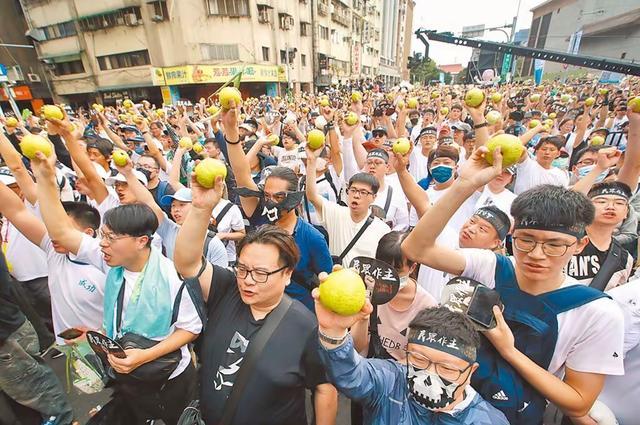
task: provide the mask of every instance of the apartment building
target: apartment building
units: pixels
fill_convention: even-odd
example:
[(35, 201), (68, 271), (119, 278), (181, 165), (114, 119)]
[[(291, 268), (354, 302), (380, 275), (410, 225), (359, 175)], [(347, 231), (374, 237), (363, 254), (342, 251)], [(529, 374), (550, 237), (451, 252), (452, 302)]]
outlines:
[(415, 5), (413, 0), (382, 0), (382, 26), (383, 30), (382, 35), (379, 74), (386, 84), (396, 84), (403, 80), (408, 80), (408, 71), (407, 67), (408, 57), (411, 53), (410, 47), (411, 41), (413, 22), (413, 9)]
[(47, 101), (51, 101), (51, 93), (47, 85), (46, 72), (43, 64), (39, 61), (31, 42), (25, 35), (27, 29), (24, 15), (19, 0), (5, 0), (0, 15), (0, 41), (6, 46), (0, 47), (0, 63), (7, 68), (7, 74), (10, 86), (7, 93), (6, 89), (0, 88), (0, 108), (6, 113), (10, 111), (9, 94), (15, 100), (19, 110), (28, 109), (37, 110)]
[[(637, 40), (640, 36), (640, 3), (636, 1), (604, 0), (549, 0), (539, 4), (531, 10), (533, 14), (527, 45), (531, 47), (603, 57), (636, 62), (640, 60), (640, 44)], [(568, 66), (558, 63), (546, 62), (544, 72), (562, 72), (574, 70), (575, 66)], [(532, 74), (533, 61), (527, 58), (524, 62), (523, 75)]]
[[(351, 78), (375, 77), (380, 75), (381, 45), (384, 38), (382, 7), (388, 0), (101, 0), (21, 0), (31, 39), (35, 39), (38, 57), (46, 65), (54, 94), (58, 100), (70, 103), (86, 103), (98, 100), (108, 104), (125, 98), (153, 100), (156, 104), (173, 102), (181, 98), (193, 99), (208, 96), (239, 71), (243, 71), (241, 90), (244, 95), (283, 94), (287, 91), (310, 91)], [(391, 0), (399, 3), (393, 26), (396, 42), (404, 36), (407, 15), (399, 6), (414, 0)], [(385, 65), (398, 76), (407, 65), (399, 56), (405, 45), (393, 48), (393, 58)]]

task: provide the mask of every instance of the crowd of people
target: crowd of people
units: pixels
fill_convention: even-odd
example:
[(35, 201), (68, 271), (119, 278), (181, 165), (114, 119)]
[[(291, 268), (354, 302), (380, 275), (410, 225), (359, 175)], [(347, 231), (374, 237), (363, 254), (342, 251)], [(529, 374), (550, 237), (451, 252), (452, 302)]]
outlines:
[[(75, 377), (72, 387), (85, 390), (92, 371), (112, 392), (110, 401), (94, 413), (88, 424), (263, 424), (267, 425), (336, 424), (339, 396), (351, 399), (351, 424), (413, 424), (638, 424), (634, 401), (640, 398), (640, 280), (634, 275), (638, 258), (640, 145), (640, 79), (628, 78), (613, 86), (592, 80), (548, 81), (536, 86), (530, 81), (482, 87), (480, 102), (466, 98), (471, 85), (397, 86), (352, 82), (315, 94), (249, 97), (223, 105), (215, 98), (159, 106), (138, 98), (111, 105), (59, 105), (63, 116), (25, 112), (21, 117), (0, 117), (0, 201), (2, 249), (0, 269), (0, 407), (10, 405), (0, 424), (22, 424), (18, 406), (27, 407), (43, 425), (77, 424), (66, 389), (43, 359), (43, 355), (67, 355)], [(318, 287), (334, 269), (349, 268), (356, 257), (368, 257), (387, 263), (398, 275), (398, 290), (389, 302), (374, 306), (369, 299), (356, 315), (339, 315), (320, 302)], [(193, 168), (206, 157), (220, 160), (228, 170), (208, 188), (199, 183)], [(107, 351), (91, 364), (86, 346), (96, 332), (123, 348), (123, 352)], [(32, 133), (46, 137), (52, 148), (28, 153), (21, 142)], [(511, 134), (518, 146), (495, 147), (493, 139)], [(317, 130), (325, 136), (319, 148), (308, 139)], [(493, 302), (473, 303), (483, 295)]]

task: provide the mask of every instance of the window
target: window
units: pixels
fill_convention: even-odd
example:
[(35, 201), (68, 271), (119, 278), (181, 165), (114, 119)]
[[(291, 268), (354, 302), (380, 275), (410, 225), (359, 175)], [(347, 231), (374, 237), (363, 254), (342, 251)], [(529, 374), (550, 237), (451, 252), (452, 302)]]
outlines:
[(83, 64), (81, 60), (74, 60), (74, 61), (55, 63), (53, 71), (56, 76), (62, 76), (66, 75), (84, 73), (85, 71)]
[(280, 50), (280, 62), (282, 63), (286, 63), (286, 51), (284, 50)]
[(239, 50), (237, 44), (201, 44), (202, 56), (204, 60), (239, 60)]
[(278, 15), (279, 19), (279, 28), (283, 30), (290, 30), (294, 24), (294, 20), (292, 16), (288, 14), (285, 13), (281, 13)]
[(309, 36), (310, 26), (311, 25), (307, 22), (301, 22), (300, 25), (300, 35), (303, 36)]
[(152, 19), (155, 22), (159, 22), (169, 20), (169, 14), (167, 6), (166, 0), (157, 0), (149, 3), (151, 9)]
[(258, 7), (258, 21), (261, 23), (265, 23), (265, 24), (270, 22), (269, 5), (259, 4)]
[(263, 61), (269, 61), (269, 47), (262, 46), (262, 51)]
[(321, 25), (319, 25), (320, 33), (320, 38), (326, 40), (330, 39), (329, 38), (329, 28)]
[(62, 38), (72, 36), (77, 34), (75, 26), (73, 21), (70, 21), (43, 27), (41, 29), (44, 33), (47, 40)]
[(148, 65), (150, 64), (150, 60), (148, 50), (142, 50), (138, 51), (116, 54), (97, 57), (98, 62), (100, 69), (104, 71), (107, 70), (124, 68)]
[[(289, 58), (288, 63), (291, 64), (293, 63), (297, 49), (288, 49), (288, 54)], [(283, 65), (287, 63), (287, 57), (286, 50), (280, 50), (280, 61)]]
[(112, 12), (101, 14), (79, 19), (79, 24), (82, 30), (87, 31), (91, 31), (109, 28), (122, 25), (135, 26), (142, 23), (142, 19), (140, 7), (129, 7)]
[(302, 54), (301, 55), (301, 65), (304, 67), (306, 67), (306, 55)]
[(216, 15), (237, 17), (244, 16), (250, 16), (249, 7), (249, 0), (206, 0), (209, 15)]

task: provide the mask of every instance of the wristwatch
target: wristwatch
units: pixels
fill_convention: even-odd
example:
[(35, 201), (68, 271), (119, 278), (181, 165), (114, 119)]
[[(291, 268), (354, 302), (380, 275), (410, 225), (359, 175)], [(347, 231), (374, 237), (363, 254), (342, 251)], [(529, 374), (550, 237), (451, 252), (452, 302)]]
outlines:
[(485, 121), (484, 123), (474, 125), (474, 129), (477, 129), (489, 126), (488, 122)]
[(349, 334), (349, 330), (346, 330), (344, 336), (337, 338), (331, 337), (324, 334), (318, 328), (318, 332), (319, 338), (322, 342), (333, 345), (341, 345), (347, 338)]

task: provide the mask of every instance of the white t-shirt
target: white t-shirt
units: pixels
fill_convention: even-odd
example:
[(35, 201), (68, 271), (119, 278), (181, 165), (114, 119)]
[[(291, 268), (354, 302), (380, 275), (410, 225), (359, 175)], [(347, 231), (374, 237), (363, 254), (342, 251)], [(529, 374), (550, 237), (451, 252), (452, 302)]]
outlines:
[[(333, 166), (329, 166), (327, 171), (329, 172), (336, 192), (332, 187), (325, 175), (316, 178), (316, 190), (318, 195), (331, 202), (336, 203), (338, 202), (336, 190), (339, 195), (344, 183), (341, 177), (337, 175)], [(312, 203), (303, 201), (303, 209), (304, 213), (303, 218), (307, 220), (312, 224), (317, 225), (321, 225), (320, 220)]]
[[(7, 248), (5, 254), (8, 265), (10, 265), (10, 273), (18, 282), (24, 282), (48, 276), (46, 256), (38, 246), (34, 244), (28, 239), (12, 224), (3, 216), (3, 225), (2, 236)], [(30, 204), (26, 199), (24, 202), (27, 210), (37, 217), (41, 217), (39, 208)]]
[(632, 425), (638, 423), (638, 409), (637, 404), (640, 398), (640, 280), (636, 279), (606, 292), (618, 303), (624, 314), (625, 328), (624, 355), (624, 362), (625, 376), (607, 376), (604, 387), (598, 398), (608, 406), (614, 413), (620, 425)]
[[(49, 277), (48, 284), (51, 297), (52, 318), (55, 335), (70, 328), (79, 327), (85, 327), (95, 330), (102, 327), (105, 280), (106, 276), (104, 272), (92, 265), (78, 261), (72, 253), (65, 255), (56, 252), (49, 236), (45, 234), (39, 247), (46, 253)], [(57, 344), (64, 344), (64, 340), (56, 336)]]
[(409, 160), (409, 172), (414, 178), (418, 182), (424, 178), (428, 176), (429, 172), (428, 165), (428, 158), (422, 154), (421, 147), (420, 145), (417, 145), (411, 153)]
[[(456, 232), (459, 232), (464, 224), (476, 211), (476, 205), (480, 196), (480, 192), (474, 192), (460, 207), (446, 225), (450, 227)], [(434, 186), (430, 186), (426, 192), (431, 206), (433, 206), (446, 192), (449, 188), (440, 190), (436, 190)], [(419, 220), (416, 209), (411, 206), (409, 222), (411, 226), (415, 226)]]
[(300, 154), (297, 145), (293, 149), (287, 150), (281, 147), (277, 146), (272, 147), (272, 150), (277, 158), (277, 165), (286, 167), (295, 170), (299, 170), (303, 164), (300, 158)]
[[(366, 218), (357, 223), (353, 222), (350, 215), (350, 211), (348, 207), (342, 206), (323, 199), (323, 205), (321, 223), (327, 231), (329, 236), (329, 249), (332, 256), (339, 256), (355, 236), (360, 228), (365, 224)], [(342, 262), (343, 266), (348, 267), (352, 259), (358, 256), (366, 256), (375, 258), (375, 254), (379, 241), (383, 236), (391, 231), (388, 225), (375, 217), (374, 220), (361, 236), (350, 251), (344, 257)]]
[[(398, 192), (397, 188), (393, 187), (386, 183), (384, 190), (379, 190), (373, 203), (373, 205), (379, 206), (383, 211), (389, 197), (389, 206), (386, 213), (385, 222), (390, 224), (392, 226), (392, 230), (401, 231), (408, 229), (409, 221), (406, 199), (403, 192)], [(389, 193), (391, 187), (391, 194)]]
[(511, 216), (510, 212), (511, 206), (515, 198), (518, 197), (514, 193), (507, 189), (505, 189), (501, 192), (496, 194), (490, 190), (488, 186), (485, 187), (477, 201), (475, 209), (478, 209), (485, 206), (494, 205), (509, 216)]
[[(622, 312), (613, 299), (602, 298), (558, 315), (558, 336), (555, 348), (548, 370), (551, 373), (562, 379), (565, 365), (575, 371), (608, 375), (624, 375), (623, 359), (624, 321)], [(462, 275), (476, 280), (491, 288), (495, 287), (496, 254), (488, 250), (478, 249), (463, 249), (459, 251), (465, 256), (466, 265)], [(567, 277), (563, 283), (562, 287), (578, 284), (575, 280)]]
[(518, 195), (529, 189), (536, 187), (540, 185), (549, 184), (568, 187), (569, 183), (569, 178), (567, 173), (559, 168), (553, 167), (546, 169), (539, 165), (538, 162), (527, 155), (524, 161), (517, 165), (517, 173), (514, 188), (515, 195)]
[[(195, 334), (199, 334), (202, 329), (202, 323), (186, 288), (182, 294), (182, 298), (180, 302), (179, 313), (177, 320), (168, 331), (171, 335), (177, 328), (182, 329)], [(89, 263), (99, 268), (107, 275), (111, 268), (105, 263), (98, 240), (84, 234), (78, 253), (77, 260)], [(125, 287), (122, 314), (126, 315), (127, 306), (137, 279), (141, 272), (133, 272), (126, 270), (124, 272)], [(172, 306), (182, 283), (171, 261), (164, 256), (160, 256), (162, 261), (171, 263), (169, 269), (173, 271), (168, 277), (170, 286), (171, 298), (171, 306)], [(169, 380), (181, 374), (187, 367), (192, 358), (186, 344), (181, 349), (182, 358), (178, 366), (169, 378)]]
[[(242, 214), (238, 206), (237, 205), (233, 205), (226, 213), (220, 222), (215, 224), (219, 233), (228, 233), (243, 230), (245, 227)], [(230, 240), (223, 241), (226, 247), (228, 261), (232, 262), (236, 261), (236, 248), (235, 241)], [(226, 199), (221, 199), (212, 211), (212, 217), (214, 218), (218, 216), (223, 208), (228, 204), (232, 203)]]
[[(451, 275), (445, 272), (431, 268), (425, 265), (420, 265), (417, 281), (418, 285), (425, 289), (426, 291), (438, 301), (440, 301), (443, 288), (452, 277)], [(446, 226), (436, 239), (436, 243), (440, 246), (456, 249), (459, 247), (458, 242), (459, 234), (450, 227)]]

